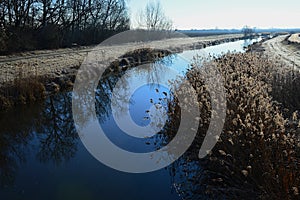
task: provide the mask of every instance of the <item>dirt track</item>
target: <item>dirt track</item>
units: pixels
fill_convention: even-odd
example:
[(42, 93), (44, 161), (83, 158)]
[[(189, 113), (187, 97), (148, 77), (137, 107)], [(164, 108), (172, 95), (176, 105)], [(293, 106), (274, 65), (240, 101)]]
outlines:
[(288, 44), (284, 42), (285, 38), (289, 35), (282, 35), (269, 40), (268, 40), (261, 45), (265, 49), (265, 53), (269, 55), (272, 58), (279, 62), (281, 61), (288, 66), (294, 68), (292, 69), (300, 70), (300, 52), (298, 48), (293, 44)]

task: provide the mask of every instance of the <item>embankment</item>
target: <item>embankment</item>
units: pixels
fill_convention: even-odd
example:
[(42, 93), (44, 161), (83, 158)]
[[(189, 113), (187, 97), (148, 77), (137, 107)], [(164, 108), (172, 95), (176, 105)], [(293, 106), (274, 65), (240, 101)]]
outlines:
[[(31, 52), (15, 55), (0, 57), (0, 110), (4, 110), (19, 104), (25, 104), (32, 103), (39, 101), (52, 94), (64, 90), (71, 90), (76, 77), (77, 71), (80, 67), (84, 59), (90, 51), (95, 51), (103, 52), (104, 59), (115, 60), (114, 65), (121, 65), (115, 62), (124, 62), (122, 56), (129, 52), (133, 52), (137, 49), (148, 49), (147, 51), (141, 51), (139, 53), (156, 54), (156, 51), (151, 52), (149, 49), (164, 49), (171, 53), (178, 53), (186, 50), (199, 49), (227, 42), (231, 42), (241, 39), (243, 35), (237, 34), (225, 35), (202, 37), (192, 38), (175, 38), (157, 41), (128, 43), (124, 44), (109, 46), (99, 46), (95, 48), (67, 49), (63, 50), (45, 51)], [(126, 55), (132, 58), (132, 55)]]

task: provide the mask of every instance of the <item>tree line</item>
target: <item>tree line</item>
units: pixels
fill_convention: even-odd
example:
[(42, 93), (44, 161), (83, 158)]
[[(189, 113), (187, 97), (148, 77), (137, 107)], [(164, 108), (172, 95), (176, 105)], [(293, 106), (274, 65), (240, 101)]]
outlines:
[(0, 53), (7, 53), (21, 51), (67, 47), (78, 45), (89, 45), (99, 43), (112, 35), (130, 29), (130, 23), (126, 0), (0, 0)]

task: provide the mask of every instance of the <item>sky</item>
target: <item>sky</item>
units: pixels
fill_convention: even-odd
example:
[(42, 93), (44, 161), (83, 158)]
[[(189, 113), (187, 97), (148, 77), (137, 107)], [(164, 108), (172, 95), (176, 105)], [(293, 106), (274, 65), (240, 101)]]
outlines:
[[(174, 28), (184, 30), (197, 29), (224, 28), (228, 29), (235, 28), (241, 28), (247, 25), (251, 27), (264, 28), (300, 28), (300, 0), (222, 0), (160, 0), (162, 6), (165, 14), (167, 16), (174, 22)], [(132, 21), (132, 27), (136, 27), (138, 14), (145, 8), (148, 1), (150, 0), (128, 0), (128, 6)]]

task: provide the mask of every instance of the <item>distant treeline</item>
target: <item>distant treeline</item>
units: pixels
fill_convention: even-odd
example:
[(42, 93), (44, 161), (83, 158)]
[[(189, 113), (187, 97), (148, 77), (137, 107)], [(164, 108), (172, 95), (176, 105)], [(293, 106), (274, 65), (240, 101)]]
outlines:
[(214, 35), (233, 34), (241, 34), (242, 32), (241, 30), (233, 29), (209, 29), (205, 30), (180, 30), (178, 31), (191, 37), (207, 36)]
[[(243, 29), (213, 29), (199, 30), (193, 29), (195, 30), (178, 30), (178, 31), (191, 37), (206, 36), (214, 35), (229, 34), (242, 34), (244, 33)], [(285, 28), (279, 29), (281, 28), (262, 29), (256, 28), (252, 28), (252, 30), (254, 34), (259, 33), (266, 33), (264, 32), (271, 33), (280, 33), (284, 32), (291, 33), (296, 33), (300, 32), (300, 28), (295, 28), (293, 29), (289, 28), (283, 29)]]
[(48, 49), (64, 47), (68, 47), (76, 45), (89, 45), (98, 43), (116, 33), (129, 29), (130, 25), (128, 11), (125, 0), (0, 0), (0, 54), (22, 51), (41, 49)]

